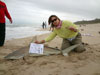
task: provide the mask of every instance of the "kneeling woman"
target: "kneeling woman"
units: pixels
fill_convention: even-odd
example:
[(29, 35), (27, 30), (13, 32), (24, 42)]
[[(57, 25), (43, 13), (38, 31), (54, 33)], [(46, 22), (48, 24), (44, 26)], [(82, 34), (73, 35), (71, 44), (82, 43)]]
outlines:
[(48, 42), (54, 39), (57, 35), (62, 38), (63, 38), (63, 41), (61, 49), (63, 50), (64, 49), (72, 45), (79, 44), (81, 44), (74, 50), (77, 52), (81, 52), (85, 51), (85, 49), (82, 43), (82, 39), (81, 34), (80, 34), (77, 26), (71, 22), (66, 20), (61, 20), (55, 15), (51, 15), (48, 20), (48, 23), (52, 26), (50, 27), (54, 30), (51, 31), (53, 31), (48, 37), (41, 41), (36, 41), (34, 42), (38, 44)]

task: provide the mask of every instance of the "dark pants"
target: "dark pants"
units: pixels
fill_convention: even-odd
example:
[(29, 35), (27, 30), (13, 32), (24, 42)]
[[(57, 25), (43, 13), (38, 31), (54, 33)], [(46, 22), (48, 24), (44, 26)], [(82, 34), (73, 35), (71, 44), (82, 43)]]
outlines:
[(0, 46), (3, 46), (4, 45), (5, 37), (5, 23), (0, 23)]
[(82, 43), (82, 37), (80, 33), (78, 33), (78, 36), (77, 34), (76, 38), (71, 41), (67, 40), (68, 39), (63, 39), (62, 47), (61, 48), (62, 50), (69, 47), (69, 46), (77, 44), (81, 44), (75, 49), (75, 51), (80, 52), (86, 51), (85, 50), (84, 45)]

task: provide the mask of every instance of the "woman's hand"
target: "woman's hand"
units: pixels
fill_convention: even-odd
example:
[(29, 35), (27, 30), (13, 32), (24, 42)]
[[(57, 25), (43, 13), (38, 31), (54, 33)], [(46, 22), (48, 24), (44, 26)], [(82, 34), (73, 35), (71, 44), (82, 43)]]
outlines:
[(34, 43), (39, 44), (40, 42), (39, 41), (35, 41)]
[(73, 27), (69, 27), (70, 30), (76, 32), (78, 32), (76, 31), (78, 30)]
[(36, 44), (41, 44), (45, 43), (45, 40), (41, 40), (43, 41), (35, 41)]

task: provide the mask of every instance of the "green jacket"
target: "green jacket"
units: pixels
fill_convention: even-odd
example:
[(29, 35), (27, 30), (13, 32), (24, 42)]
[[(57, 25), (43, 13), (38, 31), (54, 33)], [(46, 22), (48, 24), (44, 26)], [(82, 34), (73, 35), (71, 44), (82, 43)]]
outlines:
[(67, 39), (75, 37), (78, 33), (80, 31), (76, 32), (69, 30), (69, 28), (70, 26), (75, 28), (78, 29), (78, 27), (76, 25), (69, 21), (62, 21), (62, 25), (60, 29), (54, 28), (53, 32), (46, 38), (45, 37), (45, 42), (47, 42), (53, 40), (58, 34), (59, 37)]

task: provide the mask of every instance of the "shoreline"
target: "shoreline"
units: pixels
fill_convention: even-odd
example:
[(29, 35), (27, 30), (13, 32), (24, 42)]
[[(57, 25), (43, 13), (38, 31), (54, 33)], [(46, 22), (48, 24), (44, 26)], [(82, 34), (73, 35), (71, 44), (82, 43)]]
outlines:
[(15, 27), (13, 28), (7, 28), (6, 31), (6, 40), (14, 39), (19, 38), (29, 37), (37, 35), (46, 34), (44, 33), (49, 33), (51, 31), (45, 31), (41, 30), (43, 31), (39, 31), (37, 30), (42, 28), (37, 28), (33, 27), (35, 28), (31, 27)]

